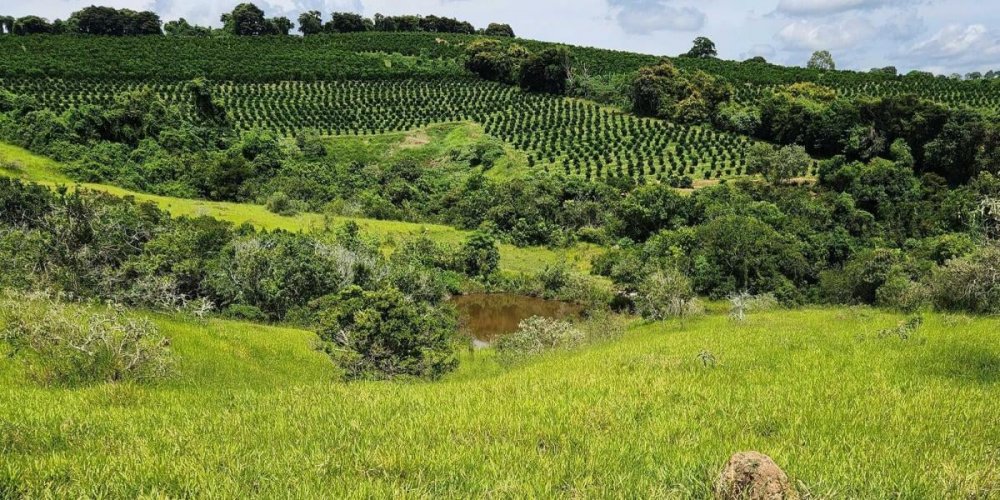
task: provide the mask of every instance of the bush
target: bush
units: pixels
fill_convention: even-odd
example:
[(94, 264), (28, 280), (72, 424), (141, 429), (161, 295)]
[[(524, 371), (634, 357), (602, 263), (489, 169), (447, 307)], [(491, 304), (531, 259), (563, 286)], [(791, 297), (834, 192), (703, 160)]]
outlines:
[(730, 307), (730, 317), (737, 321), (744, 321), (746, 318), (746, 313), (752, 311), (764, 311), (772, 309), (778, 305), (778, 301), (774, 295), (769, 293), (765, 294), (753, 295), (744, 291), (745, 292), (736, 293), (729, 295)]
[(395, 288), (367, 291), (352, 285), (338, 294), (335, 300), (325, 301), (331, 306), (320, 314), (319, 337), (327, 343), (328, 353), (345, 371), (345, 378), (349, 380), (364, 379), (390, 379), (404, 377), (436, 379), (455, 368), (458, 364), (454, 354), (457, 319), (453, 309), (415, 301)]
[(496, 351), (501, 362), (510, 363), (555, 349), (563, 349), (576, 347), (584, 343), (586, 336), (583, 331), (566, 321), (534, 316), (520, 322), (518, 330), (514, 333), (500, 337), (494, 344)]
[(464, 263), (464, 272), (471, 277), (481, 277), (485, 278), (491, 275), (497, 270), (500, 259), (500, 252), (495, 240), (492, 236), (487, 233), (481, 232), (476, 232), (466, 241), (461, 250), (462, 259)]
[(598, 309), (590, 312), (585, 320), (573, 323), (561, 320), (536, 316), (520, 322), (518, 332), (501, 337), (493, 344), (502, 363), (510, 364), (538, 354), (559, 349), (570, 349), (585, 344), (618, 338), (625, 332), (626, 322), (622, 316), (616, 315), (602, 309)]
[(651, 320), (661, 320), (672, 317), (684, 317), (700, 314), (703, 309), (693, 290), (690, 280), (678, 271), (672, 269), (664, 271), (657, 271), (650, 275), (640, 284), (635, 299), (636, 310), (643, 318)]
[(934, 271), (930, 279), (931, 296), (935, 306), (943, 310), (962, 311), (986, 314), (1000, 314), (1000, 246), (993, 245), (982, 248), (970, 256), (952, 260)]
[(245, 321), (262, 323), (267, 321), (267, 315), (257, 307), (243, 304), (230, 304), (224, 311), (224, 316), (234, 319)]
[(173, 361), (168, 339), (159, 334), (152, 322), (127, 315), (119, 306), (98, 312), (86, 312), (45, 296), (28, 297), (9, 295), (3, 301), (0, 310), (0, 340), (9, 345), (14, 355), (24, 359), (32, 376), (41, 382), (64, 384), (102, 382), (148, 381), (167, 377), (172, 371)]
[(454, 161), (459, 161), (466, 162), (471, 166), (482, 166), (486, 169), (492, 168), (499, 159), (503, 158), (505, 154), (504, 143), (501, 141), (492, 137), (484, 136), (473, 143), (462, 148), (456, 149), (451, 152), (451, 156)]
[(876, 304), (882, 307), (897, 309), (904, 312), (916, 312), (930, 303), (929, 291), (925, 285), (914, 281), (904, 274), (897, 273), (889, 277), (876, 293)]
[(266, 202), (266, 208), (271, 212), (285, 216), (293, 216), (299, 213), (304, 207), (302, 202), (292, 199), (281, 190), (270, 195)]

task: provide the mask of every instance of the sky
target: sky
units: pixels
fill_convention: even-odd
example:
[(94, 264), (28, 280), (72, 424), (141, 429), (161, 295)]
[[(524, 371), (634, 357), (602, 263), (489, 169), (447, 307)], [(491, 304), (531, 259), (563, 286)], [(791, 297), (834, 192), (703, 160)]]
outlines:
[[(354, 11), (365, 15), (430, 14), (460, 18), (482, 28), (491, 22), (509, 23), (519, 37), (661, 55), (676, 55), (689, 49), (695, 36), (707, 36), (715, 42), (723, 59), (743, 59), (759, 55), (774, 63), (803, 66), (815, 50), (830, 50), (839, 68), (863, 70), (891, 65), (903, 72), (915, 69), (947, 74), (1000, 69), (1000, 3), (996, 0), (544, 0), (263, 0), (254, 2), (270, 16), (285, 15), (294, 21), (300, 12), (319, 9), (327, 18), (332, 11)], [(79, 8), (92, 4), (156, 11), (166, 21), (182, 17), (193, 23), (218, 26), (220, 14), (230, 10), (241, 0), (0, 0), (0, 14), (19, 16), (33, 14), (51, 19), (64, 18)]]

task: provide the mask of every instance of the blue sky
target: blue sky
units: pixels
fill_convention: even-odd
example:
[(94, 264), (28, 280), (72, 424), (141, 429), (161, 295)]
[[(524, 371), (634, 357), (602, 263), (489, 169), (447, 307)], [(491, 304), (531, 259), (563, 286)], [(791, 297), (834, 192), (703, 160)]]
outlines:
[[(669, 55), (686, 51), (694, 37), (703, 35), (715, 40), (722, 58), (741, 59), (756, 55), (781, 64), (804, 65), (813, 50), (830, 49), (839, 67), (864, 70), (893, 64), (903, 71), (918, 69), (942, 73), (1000, 70), (1000, 1), (987, 0), (576, 0), (269, 0), (255, 2), (270, 15), (286, 15), (294, 20), (301, 11), (316, 9), (327, 14), (335, 10), (348, 10), (366, 14), (435, 14), (461, 18), (481, 27), (492, 21), (510, 23), (520, 37)], [(50, 18), (65, 18), (70, 12), (92, 3), (157, 11), (165, 21), (182, 16), (195, 23), (217, 25), (220, 13), (230, 10), (239, 0), (0, 0), (0, 13), (15, 15), (37, 14)]]

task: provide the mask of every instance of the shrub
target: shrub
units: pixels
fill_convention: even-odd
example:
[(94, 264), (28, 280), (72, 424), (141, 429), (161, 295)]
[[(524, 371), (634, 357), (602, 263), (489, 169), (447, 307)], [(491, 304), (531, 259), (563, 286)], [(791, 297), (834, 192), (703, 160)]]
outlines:
[(499, 265), (500, 255), (499, 249), (494, 238), (489, 234), (482, 232), (476, 232), (469, 238), (463, 246), (461, 252), (464, 263), (464, 270), (467, 275), (474, 277), (487, 277), (494, 273)]
[(230, 304), (224, 311), (224, 315), (230, 318), (240, 320), (252, 322), (258, 322), (262, 323), (267, 321), (267, 315), (261, 311), (258, 307), (242, 304)]
[(266, 202), (266, 208), (271, 212), (285, 216), (293, 216), (299, 213), (303, 207), (302, 203), (296, 200), (292, 200), (288, 195), (281, 191), (277, 191), (269, 196)]
[(635, 298), (635, 303), (637, 311), (643, 318), (653, 320), (660, 320), (672, 317), (685, 317), (699, 314), (703, 311), (700, 302), (695, 295), (690, 280), (678, 271), (671, 269), (670, 270), (654, 272), (641, 282)]
[(466, 162), (471, 166), (482, 166), (486, 169), (492, 168), (497, 161), (505, 156), (504, 144), (502, 141), (488, 136), (484, 136), (473, 143), (462, 148), (457, 148), (451, 152), (451, 156), (454, 161), (461, 161)]
[(1000, 246), (993, 245), (982, 248), (970, 256), (952, 260), (934, 271), (930, 279), (931, 296), (934, 303), (940, 309), (956, 311), (965, 311), (974, 313), (995, 314), (1000, 313)]
[(904, 312), (914, 312), (929, 304), (929, 291), (925, 285), (914, 281), (904, 274), (896, 273), (887, 279), (883, 285), (876, 291), (876, 304), (882, 307), (894, 308)]
[(511, 334), (500, 337), (494, 344), (498, 356), (502, 362), (509, 363), (528, 357), (540, 354), (550, 350), (577, 347), (585, 342), (586, 334), (567, 321), (535, 316), (520, 322), (518, 330)]
[(415, 301), (393, 287), (368, 292), (355, 285), (339, 292), (335, 300), (327, 301), (329, 308), (321, 312), (319, 334), (332, 358), (345, 370), (345, 378), (349, 380), (364, 379), (390, 379), (402, 377), (437, 378), (457, 367), (457, 360), (454, 355), (454, 337), (458, 326), (454, 309)]
[(171, 374), (173, 363), (169, 340), (160, 334), (151, 322), (128, 315), (119, 306), (96, 312), (87, 312), (45, 296), (28, 297), (8, 295), (2, 302), (0, 340), (8, 344), (14, 355), (24, 359), (32, 376), (45, 383), (71, 384), (75, 383), (141, 381), (160, 379)]
[(769, 293), (765, 294), (753, 295), (744, 291), (745, 292), (736, 293), (729, 295), (730, 307), (730, 317), (737, 321), (744, 321), (746, 318), (746, 313), (750, 311), (764, 311), (772, 309), (777, 306), (778, 302), (774, 295)]
[(587, 342), (596, 342), (613, 339), (617, 338), (624, 334), (627, 324), (625, 319), (621, 316), (602, 309), (597, 309), (588, 313), (588, 318), (577, 326), (584, 332)]

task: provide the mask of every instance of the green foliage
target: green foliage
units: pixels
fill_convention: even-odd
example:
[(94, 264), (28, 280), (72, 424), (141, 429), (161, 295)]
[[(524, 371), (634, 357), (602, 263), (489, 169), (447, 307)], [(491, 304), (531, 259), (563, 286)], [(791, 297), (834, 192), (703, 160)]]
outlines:
[(213, 30), (208, 27), (199, 26), (190, 24), (187, 20), (182, 17), (176, 20), (166, 22), (163, 26), (164, 35), (176, 37), (206, 37), (211, 35)]
[(461, 250), (461, 257), (464, 263), (464, 272), (470, 276), (476, 276), (486, 278), (495, 273), (498, 267), (500, 259), (500, 254), (499, 249), (494, 238), (487, 233), (479, 231), (475, 233), (466, 241)]
[(68, 20), (69, 32), (74, 33), (94, 35), (117, 36), (162, 35), (160, 17), (156, 13), (149, 11), (136, 12), (129, 9), (115, 9), (110, 7), (96, 6), (89, 6), (73, 13)]
[[(427, 64), (417, 64), (413, 58), (396, 57), (354, 50), (357, 44), (349, 38), (342, 40), (338, 37), (316, 36), (303, 37), (249, 36), (90, 37), (66, 36), (24, 37), (0, 37), (0, 53), (5, 58), (0, 73), (3, 77), (55, 77), (73, 80), (77, 79), (161, 82), (176, 82), (201, 77), (214, 81), (271, 82), (295, 80), (304, 81), (358, 79), (366, 80), (387, 79), (467, 79), (468, 75), (456, 59)], [(401, 34), (383, 34), (387, 43), (406, 43)], [(259, 29), (259, 22), (252, 21), (252, 29)], [(86, 58), (78, 57), (81, 53), (89, 54)], [(49, 61), (42, 67), (38, 62)]]
[(656, 271), (644, 279), (639, 286), (635, 300), (636, 312), (644, 318), (651, 320), (661, 320), (674, 317), (682, 318), (703, 313), (703, 308), (695, 294), (690, 280), (678, 271), (671, 269), (661, 271)]
[(755, 143), (747, 150), (747, 171), (751, 173), (760, 174), (767, 180), (773, 184), (781, 184), (796, 176), (805, 176), (812, 161), (802, 146), (792, 145), (777, 148), (765, 143)]
[(522, 89), (535, 92), (543, 92), (558, 95), (564, 94), (571, 64), (571, 53), (566, 47), (554, 47), (545, 49), (537, 53), (529, 54), (520, 66), (518, 81)]
[(262, 10), (253, 3), (240, 3), (231, 12), (223, 14), (220, 19), (223, 24), (222, 31), (230, 35), (243, 36), (282, 35), (288, 35), (292, 25), (288, 19), (283, 17), (265, 18)]
[(832, 71), (836, 69), (836, 66), (832, 55), (829, 51), (821, 50), (813, 53), (807, 64), (807, 68), (825, 71)]
[(511, 38), (515, 37), (515, 33), (509, 24), (491, 23), (483, 31), (483, 35), (494, 37), (509, 37)]
[(710, 121), (715, 114), (719, 105), (729, 100), (732, 87), (703, 72), (684, 73), (667, 60), (662, 60), (659, 64), (640, 69), (632, 85), (631, 98), (634, 112), (639, 115), (665, 118), (684, 123), (702, 123)]
[(378, 263), (374, 256), (356, 252), (336, 245), (328, 245), (306, 237), (282, 232), (256, 234), (236, 238), (223, 248), (207, 279), (208, 284), (221, 306), (236, 303), (257, 307), (272, 319), (280, 319), (293, 307), (305, 304), (315, 298), (332, 293), (350, 285), (370, 283)]
[(436, 379), (455, 368), (457, 361), (453, 353), (456, 322), (454, 310), (414, 301), (395, 289), (365, 291), (358, 287), (350, 287), (341, 291), (330, 308), (321, 312), (319, 336), (332, 345), (328, 350), (333, 358), (344, 370), (346, 379), (389, 379), (403, 377), (414, 377)]
[(557, 349), (570, 349), (582, 345), (586, 340), (586, 334), (569, 322), (554, 319), (535, 316), (521, 321), (516, 332), (501, 337), (496, 341), (494, 346), (501, 362), (508, 364)]
[(43, 383), (68, 385), (93, 382), (110, 382), (153, 381), (167, 377), (172, 371), (173, 362), (169, 340), (160, 334), (152, 323), (145, 319), (137, 318), (116, 307), (103, 311), (91, 312), (81, 307), (70, 306), (60, 300), (42, 296), (5, 295), (0, 301), (0, 342), (8, 344), (14, 357), (22, 359), (32, 377)]
[(276, 191), (268, 197), (266, 204), (267, 209), (270, 211), (280, 215), (293, 216), (300, 212), (302, 208), (301, 203), (291, 199), (284, 192)]
[(983, 314), (1000, 314), (1000, 251), (995, 244), (978, 249), (973, 255), (952, 260), (942, 267), (935, 270), (930, 279), (931, 295), (936, 306), (945, 310), (960, 310)]
[(693, 42), (692, 49), (686, 53), (681, 55), (681, 57), (692, 58), (715, 58), (717, 55), (717, 50), (715, 44), (711, 40), (706, 37), (698, 37)]
[(465, 68), (483, 79), (511, 84), (517, 83), (521, 66), (528, 58), (529, 52), (521, 46), (514, 44), (507, 46), (496, 40), (488, 39), (478, 39), (467, 45), (466, 52)]

